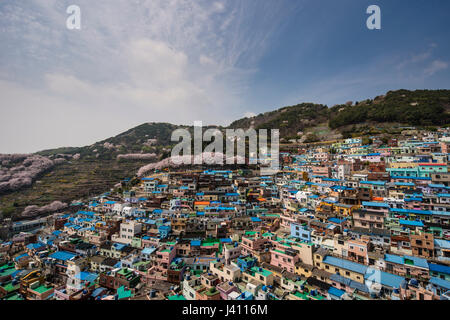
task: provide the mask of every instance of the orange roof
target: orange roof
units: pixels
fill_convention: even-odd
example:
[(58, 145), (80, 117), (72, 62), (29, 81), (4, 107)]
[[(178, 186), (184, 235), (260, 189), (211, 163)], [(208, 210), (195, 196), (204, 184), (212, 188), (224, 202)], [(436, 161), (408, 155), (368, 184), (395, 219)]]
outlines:
[(385, 200), (381, 197), (373, 197), (372, 200), (375, 201), (383, 201)]
[(208, 205), (211, 203), (208, 201), (196, 201), (195, 200), (194, 205)]
[(266, 201), (266, 199), (264, 198), (258, 198), (257, 200), (261, 202)]

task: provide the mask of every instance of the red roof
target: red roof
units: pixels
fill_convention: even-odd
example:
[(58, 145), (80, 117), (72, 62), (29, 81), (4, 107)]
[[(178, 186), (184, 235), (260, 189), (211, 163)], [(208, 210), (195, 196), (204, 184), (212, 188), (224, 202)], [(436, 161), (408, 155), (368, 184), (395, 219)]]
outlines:
[(447, 164), (443, 163), (419, 163), (420, 166), (447, 166)]

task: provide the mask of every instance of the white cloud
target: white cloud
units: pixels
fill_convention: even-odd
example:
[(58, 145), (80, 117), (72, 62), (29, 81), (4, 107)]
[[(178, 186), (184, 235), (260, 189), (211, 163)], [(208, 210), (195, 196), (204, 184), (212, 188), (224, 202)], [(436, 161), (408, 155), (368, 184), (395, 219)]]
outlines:
[[(216, 2), (191, 0), (145, 0), (139, 1), (119, 0), (115, 2), (78, 0), (82, 15), (82, 31), (70, 31), (65, 28), (66, 8), (71, 3), (54, 0), (43, 1), (31, 0), (26, 5), (11, 0), (0, 3), (0, 40), (2, 47), (0, 54), (0, 90), (3, 106), (0, 110), (0, 135), (9, 137), (0, 141), (0, 152), (26, 152), (52, 147), (89, 144), (118, 133), (140, 123), (161, 121), (190, 124), (195, 120), (201, 120), (205, 123), (225, 124), (240, 116), (241, 93), (245, 91), (247, 81), (254, 71), (258, 60), (264, 53), (270, 38), (276, 31), (283, 17), (281, 4), (275, 2), (271, 8), (256, 1)], [(268, 28), (262, 27), (260, 19), (269, 24)]]
[(427, 76), (431, 76), (440, 71), (442, 71), (448, 68), (448, 63), (444, 61), (438, 60), (433, 60), (430, 65), (424, 70), (424, 74)]

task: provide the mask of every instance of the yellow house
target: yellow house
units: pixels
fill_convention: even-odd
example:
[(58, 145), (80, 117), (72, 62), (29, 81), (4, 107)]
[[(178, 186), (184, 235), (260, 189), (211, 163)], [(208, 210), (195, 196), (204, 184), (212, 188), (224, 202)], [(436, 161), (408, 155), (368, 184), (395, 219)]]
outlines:
[(308, 278), (312, 276), (313, 265), (308, 265), (301, 262), (297, 262), (295, 266), (295, 274), (299, 275), (303, 277)]
[(320, 269), (326, 271), (330, 273), (337, 274), (355, 281), (360, 283), (364, 283), (364, 276), (366, 272), (367, 268), (365, 265), (338, 258), (329, 255), (325, 256), (318, 255), (317, 258), (315, 255), (315, 265)]
[(205, 207), (206, 207), (210, 205), (210, 201), (195, 201), (194, 204), (194, 210), (199, 211), (203, 211)]
[(243, 279), (248, 282), (252, 280), (254, 280), (264, 285), (273, 285), (274, 280), (274, 276), (272, 272), (266, 269), (259, 267), (251, 267), (253, 268), (247, 270), (243, 272)]
[(360, 207), (359, 205), (350, 205), (338, 203), (337, 203), (335, 204), (334, 205), (334, 211), (337, 215), (342, 216), (352, 216), (352, 212)]

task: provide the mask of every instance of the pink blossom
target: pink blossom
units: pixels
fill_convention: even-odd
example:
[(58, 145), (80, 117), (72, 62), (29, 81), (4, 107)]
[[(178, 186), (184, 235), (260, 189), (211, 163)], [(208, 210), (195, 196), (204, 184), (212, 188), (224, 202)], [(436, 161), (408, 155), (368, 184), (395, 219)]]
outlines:
[(117, 156), (117, 159), (138, 160), (150, 160), (155, 158), (158, 156), (154, 153), (148, 153), (146, 154), (122, 154)]
[(64, 209), (67, 207), (67, 204), (60, 201), (55, 201), (45, 206), (40, 207), (35, 205), (27, 206), (22, 213), (23, 218), (24, 217), (30, 217), (35, 216), (41, 214), (50, 213)]
[(9, 168), (3, 168), (0, 172), (0, 192), (13, 191), (31, 185), (36, 178), (42, 173), (52, 168), (58, 161), (53, 161), (46, 157), (38, 155), (0, 155), (0, 159), (6, 159), (15, 163), (21, 161), (23, 163), (17, 163), (16, 166)]
[(153, 170), (161, 170), (162, 168), (171, 167), (175, 168), (183, 165), (183, 163), (194, 163), (194, 160), (202, 160), (202, 163), (208, 165), (226, 164), (227, 160), (231, 160), (235, 163), (238, 163), (240, 161), (245, 161), (245, 158), (238, 156), (231, 157), (227, 158), (224, 154), (219, 152), (215, 153), (211, 152), (205, 152), (198, 156), (175, 156), (164, 159), (156, 163), (152, 163), (142, 167), (138, 171), (137, 176), (140, 177)]

